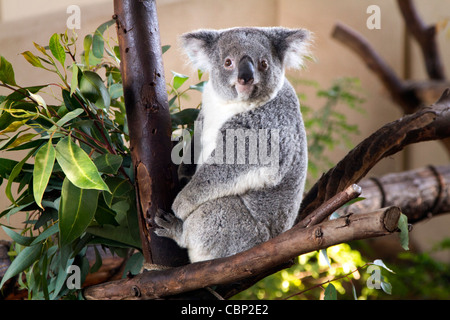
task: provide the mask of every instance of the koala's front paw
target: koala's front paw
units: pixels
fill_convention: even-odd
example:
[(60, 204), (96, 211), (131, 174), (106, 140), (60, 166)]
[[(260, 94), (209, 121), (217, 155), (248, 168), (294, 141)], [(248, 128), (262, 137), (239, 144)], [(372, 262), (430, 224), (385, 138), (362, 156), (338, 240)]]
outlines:
[(171, 213), (166, 212), (159, 208), (155, 216), (155, 223), (159, 226), (154, 231), (158, 236), (170, 238), (178, 242), (181, 236), (182, 232), (182, 226), (183, 222)]

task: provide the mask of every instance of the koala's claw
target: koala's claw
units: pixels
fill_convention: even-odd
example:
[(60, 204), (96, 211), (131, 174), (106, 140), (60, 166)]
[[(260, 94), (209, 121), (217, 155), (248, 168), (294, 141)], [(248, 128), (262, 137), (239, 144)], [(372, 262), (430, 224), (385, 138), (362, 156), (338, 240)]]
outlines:
[(158, 236), (171, 238), (175, 240), (176, 238), (182, 230), (182, 221), (172, 214), (161, 209), (157, 209), (154, 220), (158, 227), (153, 230)]

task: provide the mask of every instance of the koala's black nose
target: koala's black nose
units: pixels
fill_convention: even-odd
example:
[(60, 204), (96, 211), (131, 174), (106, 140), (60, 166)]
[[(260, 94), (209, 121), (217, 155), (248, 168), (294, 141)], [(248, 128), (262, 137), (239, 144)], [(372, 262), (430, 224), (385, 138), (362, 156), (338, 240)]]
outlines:
[(254, 67), (252, 59), (248, 56), (244, 56), (240, 61), (238, 67), (238, 80), (239, 84), (244, 85), (249, 85), (253, 83), (254, 79)]

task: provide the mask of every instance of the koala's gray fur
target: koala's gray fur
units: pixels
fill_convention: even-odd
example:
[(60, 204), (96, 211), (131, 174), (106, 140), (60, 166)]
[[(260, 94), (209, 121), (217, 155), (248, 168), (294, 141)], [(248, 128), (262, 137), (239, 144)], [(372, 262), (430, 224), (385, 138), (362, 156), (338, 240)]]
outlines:
[[(284, 75), (285, 68), (300, 67), (307, 48), (309, 32), (303, 29), (276, 28), (236, 28), (221, 30), (201, 30), (182, 35), (182, 43), (195, 67), (208, 72), (210, 76), (203, 93), (202, 109), (197, 120), (203, 125), (195, 133), (194, 143), (196, 167), (192, 178), (176, 197), (172, 209), (175, 215), (159, 211), (155, 219), (160, 228), (155, 231), (158, 235), (172, 238), (182, 247), (187, 248), (191, 262), (199, 261), (228, 256), (250, 248), (271, 238), (292, 227), (301, 203), (307, 169), (307, 141), (296, 93)], [(268, 163), (251, 157), (251, 150), (275, 154), (276, 158)], [(259, 134), (259, 139), (239, 141), (242, 131), (246, 134)], [(180, 165), (180, 177), (193, 168), (187, 160), (185, 165)], [(238, 136), (238, 141), (227, 139), (231, 134)], [(236, 149), (246, 147), (244, 154)], [(267, 141), (266, 149), (261, 149)]]

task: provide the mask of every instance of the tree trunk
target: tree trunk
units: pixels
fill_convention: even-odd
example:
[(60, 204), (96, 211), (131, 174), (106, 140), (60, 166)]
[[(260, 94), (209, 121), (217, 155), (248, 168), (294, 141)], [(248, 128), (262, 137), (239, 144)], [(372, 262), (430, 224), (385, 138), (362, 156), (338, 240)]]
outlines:
[(169, 211), (174, 198), (178, 190), (178, 182), (175, 167), (171, 160), (171, 124), (162, 59), (158, 22), (155, 1), (115, 0), (114, 5), (121, 59), (121, 69), (130, 140), (130, 149), (133, 161), (138, 213), (143, 254), (147, 263), (168, 266), (177, 266), (188, 263), (188, 259), (185, 250), (180, 249), (172, 239), (157, 237), (153, 231), (154, 225), (154, 215), (159, 208)]

